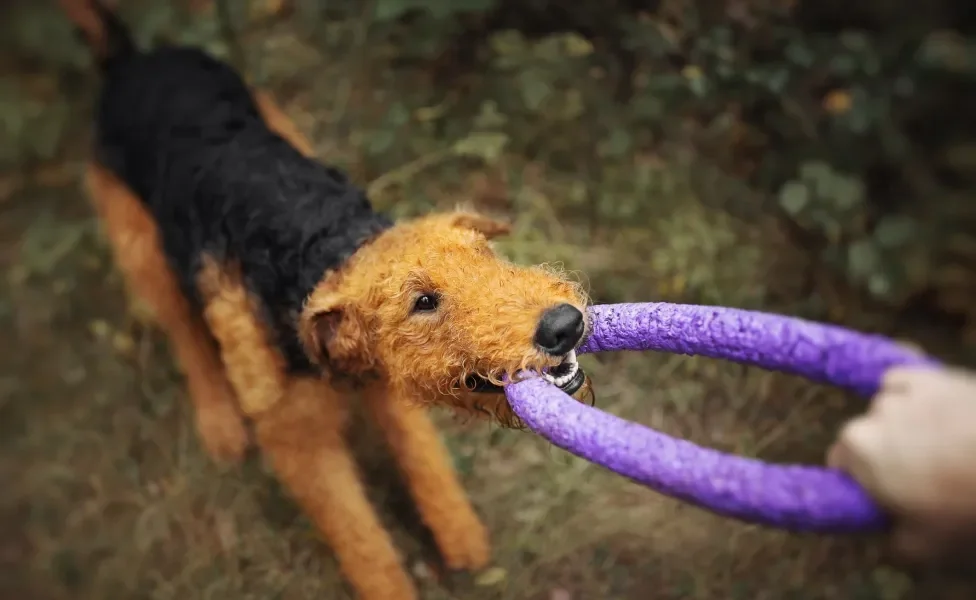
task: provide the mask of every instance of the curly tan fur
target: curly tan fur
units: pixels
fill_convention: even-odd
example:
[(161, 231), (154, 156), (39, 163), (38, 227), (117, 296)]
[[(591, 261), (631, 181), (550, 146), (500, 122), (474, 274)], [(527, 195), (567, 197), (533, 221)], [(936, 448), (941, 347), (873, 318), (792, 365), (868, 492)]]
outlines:
[(324, 381), (308, 378), (294, 378), (290, 382), (282, 401), (271, 410), (255, 419), (258, 444), (270, 459), (277, 475), (335, 551), (341, 569), (360, 597), (366, 600), (415, 600), (417, 594), (390, 537), (383, 527), (369, 502), (343, 434), (345, 415), (341, 396)]
[(450, 457), (424, 407), (411, 404), (391, 393), (384, 385), (373, 385), (363, 394), (369, 413), (382, 431), (403, 474), (421, 517), (432, 533), (448, 567), (452, 569), (477, 569), (487, 564), (490, 557), (489, 533), (472, 508), (460, 483), (455, 474)]
[(277, 404), (284, 394), (287, 386), (287, 377), (283, 358), (269, 343), (268, 334), (258, 315), (258, 307), (241, 280), (237, 269), (227, 266), (223, 267), (210, 257), (204, 257), (203, 264), (198, 280), (198, 287), (203, 300), (203, 316), (212, 334), (219, 344), (221, 357), (229, 380), (237, 394), (240, 407), (244, 414), (249, 417), (260, 415)]

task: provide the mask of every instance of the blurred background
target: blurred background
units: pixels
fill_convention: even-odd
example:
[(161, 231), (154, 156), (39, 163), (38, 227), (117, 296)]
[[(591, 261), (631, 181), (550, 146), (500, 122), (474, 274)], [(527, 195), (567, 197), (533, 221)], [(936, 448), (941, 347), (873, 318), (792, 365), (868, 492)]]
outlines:
[[(348, 170), (381, 208), (403, 217), (466, 202), (515, 220), (515, 232), (500, 248), (519, 263), (556, 262), (580, 274), (597, 303), (663, 300), (772, 310), (890, 335), (959, 364), (976, 365), (976, 13), (966, 0), (656, 0), (233, 0), (122, 0), (120, 10), (144, 44), (165, 40), (199, 45), (236, 63), (254, 84), (269, 90), (316, 145), (319, 158)], [(0, 373), (0, 597), (13, 599), (348, 599), (331, 553), (256, 456), (242, 469), (222, 470), (209, 462), (194, 436), (189, 405), (162, 338), (126, 298), (78, 182), (88, 148), (92, 99), (98, 83), (90, 58), (53, 2), (5, 0), (0, 10)], [(725, 520), (652, 493), (560, 451), (531, 435), (437, 413), (458, 468), (494, 539), (494, 565), (473, 575), (445, 574), (367, 422), (352, 430), (373, 492), (426, 599), (527, 600), (973, 598), (974, 585), (937, 576), (910, 577), (883, 564), (876, 541), (789, 535)], [(584, 358), (601, 408), (700, 444), (767, 460), (819, 463), (840, 422), (864, 407), (858, 398), (792, 378), (701, 358), (623, 354)]]

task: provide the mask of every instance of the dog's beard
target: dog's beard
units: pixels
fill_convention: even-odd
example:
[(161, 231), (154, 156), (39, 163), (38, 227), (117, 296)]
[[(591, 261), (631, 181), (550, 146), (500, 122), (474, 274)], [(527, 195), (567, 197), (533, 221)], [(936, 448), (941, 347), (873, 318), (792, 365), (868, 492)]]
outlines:
[[(582, 387), (587, 377), (580, 366), (575, 351), (570, 351), (557, 365), (533, 370), (540, 371), (542, 377), (569, 395), (573, 395)], [(503, 393), (506, 382), (507, 373), (503, 370), (501, 374), (493, 373), (471, 373), (461, 379), (462, 387), (468, 391), (479, 393)], [(525, 371), (527, 367), (523, 366), (516, 371)]]
[[(504, 427), (521, 429), (525, 425), (518, 416), (513, 413), (504, 392), (504, 386), (519, 380), (515, 379), (510, 380), (505, 374), (510, 371), (501, 371), (501, 375), (491, 373), (484, 375), (477, 373), (471, 373), (459, 379), (457, 386), (463, 390), (456, 407), (491, 418)], [(541, 372), (542, 377), (579, 402), (593, 406), (596, 401), (591, 380), (580, 366), (575, 352), (569, 352), (558, 365), (535, 369), (524, 366), (512, 372)]]

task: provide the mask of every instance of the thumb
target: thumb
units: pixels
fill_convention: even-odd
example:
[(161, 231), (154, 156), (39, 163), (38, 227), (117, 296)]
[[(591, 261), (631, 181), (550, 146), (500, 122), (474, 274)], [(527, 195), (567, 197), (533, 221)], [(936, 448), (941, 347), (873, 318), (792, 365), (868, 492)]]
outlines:
[(857, 481), (860, 485), (873, 494), (877, 492), (878, 483), (873, 464), (870, 459), (879, 443), (877, 432), (870, 422), (862, 417), (850, 421), (843, 429), (837, 440), (828, 451), (826, 461), (829, 467), (844, 471)]

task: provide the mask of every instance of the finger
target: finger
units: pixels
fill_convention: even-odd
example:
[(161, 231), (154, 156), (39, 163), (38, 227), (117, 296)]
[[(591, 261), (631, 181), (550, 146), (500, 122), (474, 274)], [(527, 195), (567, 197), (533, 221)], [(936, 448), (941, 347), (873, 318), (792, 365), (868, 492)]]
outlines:
[(910, 389), (913, 380), (918, 377), (919, 368), (910, 366), (894, 367), (887, 370), (883, 375), (880, 382), (878, 395), (886, 392), (903, 393)]
[(879, 392), (883, 391), (904, 392), (911, 390), (925, 390), (953, 379), (967, 379), (971, 381), (976, 380), (970, 371), (952, 368), (938, 368), (932, 365), (919, 364), (892, 367), (883, 374), (879, 388)]
[(846, 465), (853, 461), (850, 448), (841, 439), (832, 444), (827, 453), (826, 458), (826, 465), (831, 468), (847, 471)]
[(848, 422), (843, 428), (836, 443), (829, 449), (827, 456), (827, 465), (842, 470), (848, 474), (870, 493), (876, 495), (880, 492), (872, 457), (878, 456), (881, 445), (881, 438), (877, 428), (867, 418), (861, 417)]
[(952, 368), (941, 370), (932, 369), (922, 381), (930, 391), (947, 396), (970, 396), (976, 392), (976, 376), (970, 371), (958, 368)]
[(891, 410), (904, 406), (905, 400), (911, 397), (910, 393), (904, 389), (894, 390), (886, 389), (875, 396), (871, 404), (866, 412), (865, 417), (873, 419), (881, 417), (883, 415), (890, 415)]

